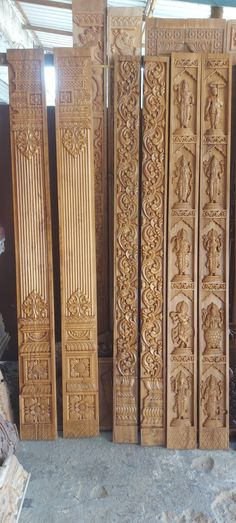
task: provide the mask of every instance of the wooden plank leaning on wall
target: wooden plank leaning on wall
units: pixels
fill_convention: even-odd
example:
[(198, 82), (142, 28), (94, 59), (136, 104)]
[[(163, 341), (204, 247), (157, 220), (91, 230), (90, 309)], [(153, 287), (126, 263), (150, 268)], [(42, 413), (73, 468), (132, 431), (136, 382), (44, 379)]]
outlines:
[(197, 443), (197, 312), (198, 258), (198, 200), (199, 166), (200, 122), (200, 96), (201, 54), (172, 53), (171, 57), (170, 118), (170, 145), (169, 168), (168, 263), (167, 326), (167, 448), (194, 448)]
[(229, 339), (229, 240), (230, 151), (231, 141), (231, 91), (232, 73), (231, 58), (227, 55), (203, 55), (202, 62), (202, 100), (201, 123), (201, 165), (200, 188), (199, 275), (199, 426), (199, 448), (227, 448), (229, 444)]
[(96, 276), (95, 229), (94, 171), (93, 144), (91, 58), (89, 49), (54, 49), (57, 84), (56, 101), (56, 127), (59, 215), (60, 253), (61, 287), (61, 298), (63, 393), (63, 436), (72, 437), (93, 436), (99, 433), (98, 381)]
[(114, 339), (113, 345), (114, 355), (114, 369), (113, 376), (114, 382), (113, 417), (113, 441), (123, 443), (136, 443), (138, 436), (138, 297), (137, 293), (138, 285), (138, 226), (139, 174), (139, 128), (140, 106), (140, 58), (117, 58), (115, 65), (114, 128), (115, 129), (114, 144), (115, 155), (114, 162), (115, 169), (114, 214)]
[(167, 198), (168, 141), (169, 85), (169, 58), (160, 57), (156, 58), (145, 58), (144, 65), (143, 139), (142, 146), (143, 153), (142, 164), (142, 195), (141, 238), (141, 353), (140, 357), (141, 379), (140, 404), (141, 424), (141, 444), (146, 445), (164, 445), (166, 436), (165, 423), (166, 396), (165, 391), (166, 341), (165, 331), (166, 319), (166, 295), (165, 291), (166, 273)]
[(9, 66), (11, 143), (15, 236), (17, 288), (17, 308), (19, 355), (20, 417), (20, 434), (22, 439), (55, 439), (57, 431), (55, 362), (54, 315), (51, 222), (47, 130), (47, 120), (44, 81), (44, 51), (38, 50), (8, 50), (7, 57)]
[(93, 127), (94, 163), (95, 197), (96, 252), (97, 268), (97, 294), (98, 316), (98, 329), (99, 341), (107, 347), (111, 342), (108, 335), (109, 327), (109, 296), (108, 291), (109, 287), (108, 268), (108, 203), (107, 192), (108, 188), (107, 165), (107, 120), (106, 115), (107, 79), (106, 58), (106, 0), (73, 0), (72, 6), (73, 10), (73, 41), (74, 47), (90, 48), (92, 61)]

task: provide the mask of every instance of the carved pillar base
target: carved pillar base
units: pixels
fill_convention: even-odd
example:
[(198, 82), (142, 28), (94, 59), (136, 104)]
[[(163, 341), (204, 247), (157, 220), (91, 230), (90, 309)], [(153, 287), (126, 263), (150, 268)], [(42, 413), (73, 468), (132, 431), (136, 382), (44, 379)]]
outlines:
[(3, 523), (13, 523), (18, 521), (28, 484), (30, 476), (24, 469), (15, 456), (13, 455), (6, 459), (6, 460), (0, 469), (0, 521)]

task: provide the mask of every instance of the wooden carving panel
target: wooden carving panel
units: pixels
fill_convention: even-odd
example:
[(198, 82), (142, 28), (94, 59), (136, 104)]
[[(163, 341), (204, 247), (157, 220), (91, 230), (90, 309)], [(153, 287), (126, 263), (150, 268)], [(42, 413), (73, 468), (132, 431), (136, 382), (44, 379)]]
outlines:
[(55, 378), (54, 302), (53, 297), (52, 253), (50, 196), (48, 160), (47, 124), (44, 82), (44, 52), (39, 50), (9, 50), (7, 56), (9, 65), (11, 142), (15, 233), (17, 286), (17, 298), (20, 398), (20, 433), (22, 439), (55, 439), (57, 432)]
[(236, 63), (236, 20), (231, 20), (227, 22), (227, 31), (226, 48), (226, 52), (230, 54), (232, 58), (232, 64), (235, 65)]
[(196, 444), (197, 420), (197, 399), (196, 395), (197, 375), (197, 275), (198, 249), (198, 200), (199, 166), (200, 112), (200, 88), (201, 54), (173, 53), (171, 57), (171, 76), (170, 139), (169, 182), (168, 265), (167, 330), (168, 363), (167, 380), (167, 447), (172, 448), (194, 448)]
[(74, 47), (81, 47), (90, 48), (92, 55), (92, 82), (93, 104), (93, 134), (94, 156), (95, 198), (96, 249), (97, 271), (97, 291), (98, 313), (98, 334), (106, 333), (109, 329), (108, 286), (108, 221), (107, 198), (107, 172), (106, 149), (106, 69), (104, 66), (106, 58), (105, 51), (106, 44), (105, 9), (105, 0), (74, 0), (72, 4), (73, 12), (73, 35)]
[(108, 44), (108, 56), (110, 61), (115, 56), (133, 56), (141, 54), (142, 30), (142, 25), (143, 9), (137, 8), (123, 8), (125, 7), (115, 8), (108, 8), (108, 34), (107, 38)]
[(98, 434), (99, 426), (97, 345), (95, 229), (95, 207), (94, 200), (92, 112), (91, 59), (88, 49), (57, 49), (54, 51), (57, 80), (56, 113), (57, 161), (58, 179), (60, 248), (61, 282), (62, 338), (63, 424), (63, 434), (68, 437), (91, 436)]
[(201, 448), (227, 448), (229, 443), (228, 425), (229, 395), (228, 328), (229, 314), (228, 310), (229, 296), (228, 282), (229, 272), (229, 201), (230, 181), (229, 177), (230, 161), (231, 90), (231, 65), (229, 55), (204, 55), (202, 61), (202, 100), (201, 123), (201, 155), (200, 201), (199, 302), (199, 361), (200, 365), (199, 394), (199, 443)]
[(138, 411), (137, 407), (138, 351), (138, 298), (137, 294), (138, 284), (138, 202), (139, 148), (139, 127), (140, 59), (128, 57), (117, 59), (115, 67), (115, 200), (114, 219), (115, 223), (114, 240), (114, 391), (114, 407), (113, 438), (115, 442), (137, 442)]
[(167, 219), (166, 213), (167, 199), (168, 125), (169, 58), (154, 58), (144, 60), (144, 93), (143, 116), (143, 147), (142, 170), (142, 201), (141, 236), (141, 375), (141, 444), (165, 444), (165, 354), (166, 350), (165, 337), (166, 314), (165, 291), (165, 279)]
[(176, 19), (148, 18), (146, 24), (146, 40), (145, 55), (154, 56), (159, 53), (169, 54), (176, 51), (206, 52), (219, 53), (224, 51), (226, 34), (226, 21), (218, 19), (209, 19), (205, 20), (201, 19)]

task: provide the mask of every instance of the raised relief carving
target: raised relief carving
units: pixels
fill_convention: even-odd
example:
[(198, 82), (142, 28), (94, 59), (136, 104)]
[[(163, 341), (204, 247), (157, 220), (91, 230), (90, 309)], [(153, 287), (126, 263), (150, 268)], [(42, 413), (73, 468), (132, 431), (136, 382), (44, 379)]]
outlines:
[(219, 161), (215, 155), (212, 155), (208, 161), (203, 161), (205, 175), (207, 179), (207, 186), (206, 193), (210, 201), (205, 205), (205, 209), (213, 209), (219, 207), (219, 196), (221, 195), (222, 187), (221, 181), (224, 175), (224, 161)]
[[(99, 430), (98, 409), (98, 383), (96, 295), (95, 213), (95, 206), (93, 167), (94, 163), (92, 125), (92, 82), (90, 49), (72, 48), (74, 49), (55, 49), (54, 56), (57, 75), (56, 122), (58, 191), (59, 197), (59, 221), (61, 264), (62, 337), (63, 385), (63, 433), (65, 437), (81, 437), (97, 435)], [(60, 92), (71, 92), (71, 97), (61, 101)]]
[[(197, 408), (196, 404), (197, 368), (197, 288), (198, 266), (198, 209), (200, 120), (201, 111), (200, 104), (201, 96), (200, 89), (201, 55), (180, 52), (172, 54), (171, 61), (170, 129), (169, 183), (168, 202), (169, 209), (168, 226), (170, 233), (168, 237), (168, 281), (167, 306), (167, 448), (194, 448), (197, 443)], [(186, 20), (176, 28), (176, 21), (166, 22), (171, 28), (171, 39), (175, 30), (179, 29), (179, 37), (184, 38), (181, 27), (185, 30)], [(163, 36), (159, 34), (160, 40), (157, 46), (167, 44), (167, 27)], [(173, 393), (176, 418), (173, 419)], [(170, 40), (170, 48), (174, 42)]]
[(183, 209), (184, 208), (191, 208), (191, 205), (189, 201), (191, 195), (192, 189), (192, 183), (193, 175), (192, 171), (191, 164), (185, 157), (183, 154), (176, 163), (173, 181), (176, 181), (176, 187), (175, 192), (178, 198), (178, 203), (174, 202), (174, 207)]
[(72, 317), (79, 317), (83, 318), (84, 317), (88, 317), (92, 315), (92, 305), (91, 301), (86, 295), (86, 294), (78, 290), (76, 290), (70, 297), (67, 303), (67, 307), (68, 315)]
[(222, 244), (222, 236), (218, 234), (216, 230), (212, 228), (207, 234), (203, 235), (203, 246), (206, 252), (206, 267), (210, 273), (204, 277), (204, 281), (210, 282), (220, 279), (220, 275), (218, 270), (220, 267), (220, 263), (219, 258), (221, 250)]
[(29, 160), (30, 160), (37, 154), (38, 154), (42, 145), (42, 138), (40, 130), (32, 128), (31, 129), (24, 130), (26, 129), (20, 129), (20, 130), (16, 132), (16, 144), (20, 152)]
[(182, 134), (191, 132), (189, 125), (192, 115), (192, 107), (194, 103), (194, 99), (193, 94), (190, 89), (188, 81), (184, 78), (181, 82), (174, 86), (174, 90), (176, 91), (176, 98), (175, 102), (178, 107), (178, 113), (177, 117), (179, 122), (180, 128), (175, 131), (175, 133)]
[(229, 439), (229, 408), (228, 377), (229, 373), (228, 330), (229, 272), (229, 247), (228, 242), (230, 179), (230, 165), (231, 97), (232, 71), (229, 55), (223, 54), (215, 55), (202, 55), (202, 108), (201, 131), (200, 197), (199, 237), (200, 241), (199, 266), (199, 447), (205, 449), (223, 449), (228, 447)]
[(36, 321), (34, 320), (39, 320), (47, 318), (48, 314), (47, 304), (40, 294), (34, 291), (32, 291), (27, 297), (24, 301), (22, 307), (23, 317), (27, 318), (25, 319)]
[(175, 377), (172, 375), (171, 382), (171, 388), (174, 395), (174, 403), (173, 410), (176, 416), (171, 422), (171, 426), (174, 427), (189, 426), (191, 425), (189, 417), (189, 399), (191, 396), (191, 376), (185, 374), (183, 370), (180, 370)]
[(175, 265), (178, 270), (178, 274), (173, 277), (172, 281), (177, 281), (191, 280), (191, 277), (189, 273), (190, 269), (189, 270), (190, 262), (190, 255), (192, 252), (192, 248), (190, 243), (188, 239), (188, 235), (185, 229), (181, 228), (177, 233), (177, 235), (171, 239), (172, 245), (173, 243), (172, 249), (176, 255), (176, 260)]
[(174, 354), (187, 354), (192, 351), (191, 344), (192, 346), (192, 329), (190, 319), (189, 310), (189, 306), (185, 301), (177, 302), (176, 311), (170, 312), (170, 316), (174, 324), (174, 326), (171, 331), (172, 340), (174, 347)]
[(33, 397), (31, 398), (25, 398), (23, 403), (24, 419), (25, 423), (38, 423), (42, 424), (45, 423), (49, 423), (51, 415), (51, 408), (50, 399), (45, 397)]
[[(113, 437), (116, 442), (136, 441), (137, 435), (137, 419), (134, 421), (134, 408), (137, 413), (136, 401), (136, 391), (133, 387), (137, 380), (137, 335), (137, 311), (138, 304), (137, 300), (138, 270), (137, 258), (138, 240), (138, 177), (139, 155), (139, 85), (140, 65), (138, 60), (132, 59), (120, 59), (116, 61), (115, 78), (115, 108), (116, 122), (115, 126), (116, 132), (115, 138), (116, 158), (115, 170), (116, 176), (115, 196), (116, 200), (115, 211), (115, 238), (114, 253), (115, 259), (114, 282), (115, 293), (114, 308), (114, 361), (115, 365), (114, 380), (114, 409), (115, 417)], [(126, 423), (126, 428), (120, 427), (121, 403), (122, 392), (120, 388), (125, 383), (127, 387), (132, 385), (130, 392), (132, 399), (131, 418), (128, 414), (130, 407), (126, 406), (126, 422), (122, 417), (122, 425)]]
[(212, 374), (209, 375), (202, 384), (201, 391), (201, 401), (203, 408), (203, 413), (206, 418), (204, 422), (204, 427), (209, 427), (215, 429), (223, 426), (221, 418), (222, 412), (223, 384), (223, 381), (218, 379)]
[[(218, 134), (219, 130), (221, 114), (221, 110), (223, 105), (223, 102), (220, 97), (219, 92), (219, 85), (212, 83), (208, 85), (209, 93), (206, 104), (205, 111), (205, 118), (209, 123), (210, 126), (205, 133), (209, 134)], [(224, 88), (224, 83), (223, 86)]]
[(224, 313), (223, 309), (218, 307), (215, 303), (210, 303), (207, 308), (202, 310), (202, 317), (204, 336), (205, 341), (206, 345), (205, 347), (204, 354), (208, 355), (217, 353), (222, 351), (223, 334), (224, 320)]
[[(47, 125), (43, 77), (44, 65), (44, 53), (42, 49), (31, 49), (27, 50), (8, 50), (10, 105), (10, 122), (11, 132), (13, 191), (14, 200), (15, 244), (17, 254), (16, 263), (19, 365), (20, 415), (20, 434), (22, 440), (54, 439), (57, 433), (55, 375), (55, 342), (54, 338), (52, 257), (51, 220), (48, 160)], [(35, 396), (36, 387), (41, 405), (50, 403), (50, 408), (45, 416), (34, 415), (30, 414), (36, 401)], [(47, 380), (48, 391), (46, 391), (43, 380)], [(39, 355), (46, 356), (44, 360)], [(28, 409), (25, 414), (25, 405)]]
[(141, 443), (146, 445), (163, 444), (165, 440), (164, 413), (165, 405), (165, 393), (163, 360), (165, 356), (165, 341), (163, 324), (165, 316), (164, 270), (166, 249), (165, 244), (167, 192), (167, 151), (168, 147), (166, 134), (168, 126), (168, 71), (169, 61), (165, 58), (158, 58), (150, 60), (146, 59), (144, 68), (143, 147), (142, 183), (141, 275), (141, 414)]

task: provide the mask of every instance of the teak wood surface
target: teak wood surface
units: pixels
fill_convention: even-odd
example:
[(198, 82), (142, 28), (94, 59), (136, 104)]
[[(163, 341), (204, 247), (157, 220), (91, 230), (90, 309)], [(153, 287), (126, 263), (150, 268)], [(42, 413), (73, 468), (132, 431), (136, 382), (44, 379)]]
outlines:
[(198, 252), (198, 204), (200, 127), (201, 54), (187, 53), (171, 53), (170, 114), (170, 137), (168, 215), (168, 268), (167, 317), (167, 448), (194, 448), (197, 443), (197, 316)]
[(157, 445), (165, 443), (166, 433), (165, 427), (166, 415), (165, 373), (166, 367), (166, 277), (167, 195), (168, 141), (169, 95), (169, 57), (154, 57), (144, 59), (144, 80), (142, 142), (142, 171), (141, 234), (141, 337), (140, 360), (140, 403), (141, 445)]
[(200, 181), (200, 216), (199, 239), (199, 444), (200, 448), (216, 448), (221, 449), (228, 448), (229, 442), (229, 344), (228, 334), (229, 324), (229, 216), (230, 174), (231, 118), (231, 89), (232, 75), (231, 58), (227, 54), (207, 55), (202, 56), (202, 93), (201, 116), (201, 158)]
[(114, 219), (114, 328), (113, 349), (114, 353), (113, 390), (113, 441), (121, 443), (136, 443), (138, 436), (138, 293), (138, 227), (139, 183), (139, 128), (140, 106), (140, 59), (128, 57), (121, 58), (117, 57), (115, 64), (115, 74), (114, 119), (115, 129), (114, 146), (115, 151), (114, 164), (115, 168)]
[(63, 401), (63, 434), (67, 437), (96, 436), (99, 431), (98, 368), (97, 345), (97, 321), (96, 276), (95, 221), (94, 176), (92, 109), (91, 57), (89, 49), (54, 49), (56, 76), (56, 128), (59, 218), (61, 294), (62, 365)]
[(55, 358), (53, 280), (49, 170), (48, 161), (47, 121), (44, 80), (44, 51), (38, 50), (8, 50), (7, 57), (9, 66), (10, 112), (13, 191), (16, 264), (19, 362), (20, 435), (22, 439), (55, 439), (57, 432)]

